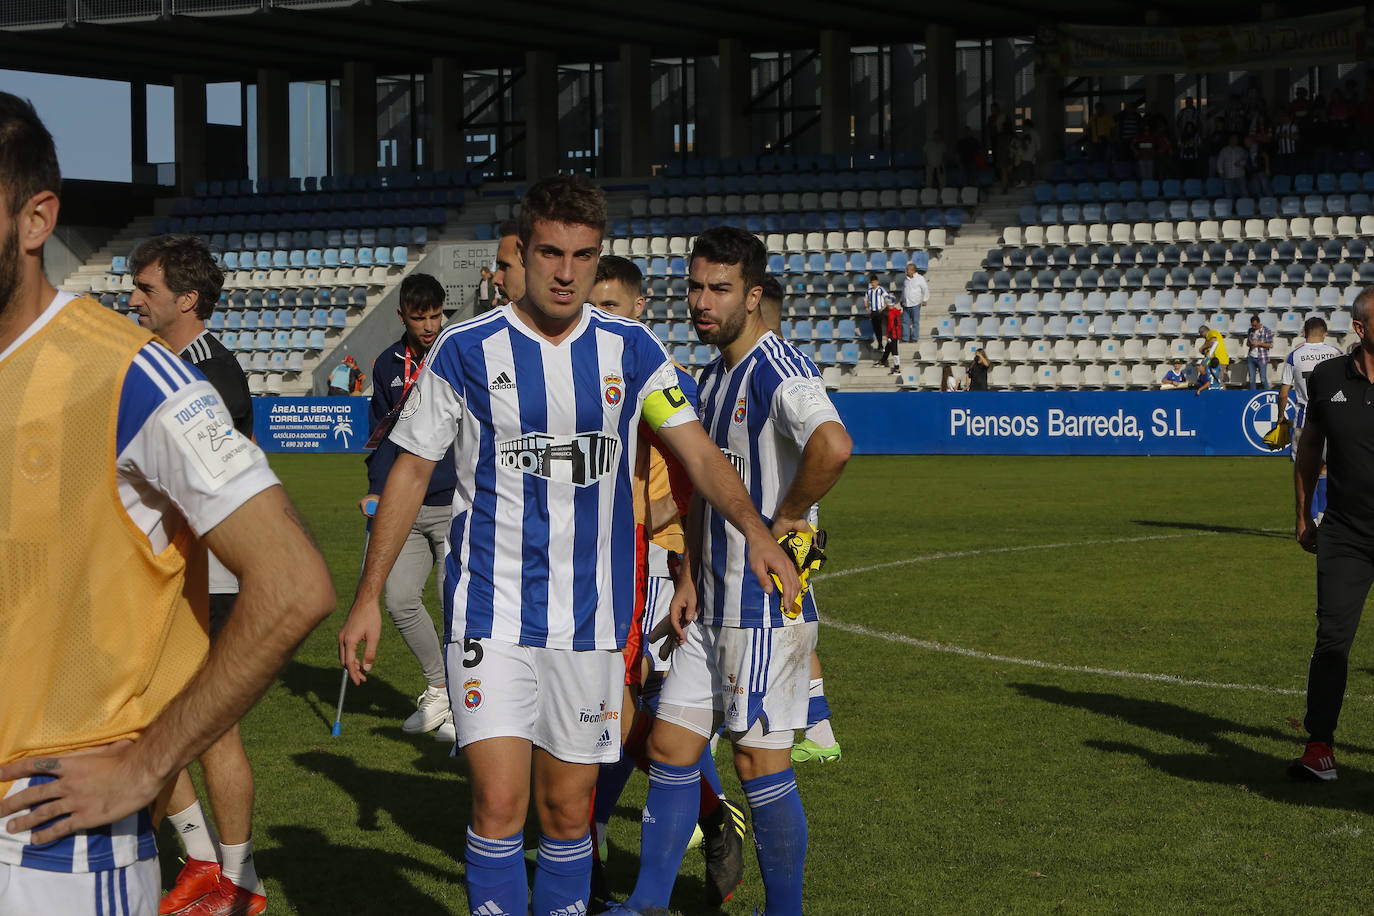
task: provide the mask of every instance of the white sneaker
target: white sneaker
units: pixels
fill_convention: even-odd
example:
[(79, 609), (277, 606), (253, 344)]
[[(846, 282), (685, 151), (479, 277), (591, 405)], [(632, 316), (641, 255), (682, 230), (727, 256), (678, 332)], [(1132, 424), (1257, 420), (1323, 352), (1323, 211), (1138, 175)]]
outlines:
[(403, 732), (411, 734), (427, 732), (433, 730), (450, 717), (449, 699), (446, 688), (436, 688), (430, 685), (417, 699), (417, 711), (405, 720), (402, 726)]
[(433, 736), (436, 741), (449, 745), (456, 743), (456, 729), (450, 714), (438, 727)]

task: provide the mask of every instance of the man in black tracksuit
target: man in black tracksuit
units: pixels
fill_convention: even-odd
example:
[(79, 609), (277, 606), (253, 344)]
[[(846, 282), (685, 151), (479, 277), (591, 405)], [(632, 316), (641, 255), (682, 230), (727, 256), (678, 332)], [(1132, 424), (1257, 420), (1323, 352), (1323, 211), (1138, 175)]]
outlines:
[[(1374, 464), (1374, 339), (1374, 288), (1365, 289), (1353, 302), (1353, 327), (1361, 343), (1350, 355), (1328, 359), (1313, 370), (1308, 382), (1308, 413), (1297, 448), (1295, 468), (1296, 538), (1303, 548), (1317, 554), (1317, 638), (1309, 669), (1305, 725), (1310, 739), (1303, 755), (1290, 763), (1289, 772), (1294, 778), (1328, 780), (1337, 779), (1332, 743), (1345, 692), (1349, 654), (1366, 599), (1374, 580), (1374, 482), (1368, 471)], [(1325, 451), (1328, 476), (1328, 507), (1318, 526), (1311, 521), (1311, 502)]]

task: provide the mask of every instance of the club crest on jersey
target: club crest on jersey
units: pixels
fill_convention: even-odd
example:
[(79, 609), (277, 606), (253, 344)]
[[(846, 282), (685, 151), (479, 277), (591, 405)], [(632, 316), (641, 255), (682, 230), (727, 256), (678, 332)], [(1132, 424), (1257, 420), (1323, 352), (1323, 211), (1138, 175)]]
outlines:
[(734, 423), (740, 423), (744, 422), (747, 413), (746, 409), (747, 405), (747, 399), (742, 397), (737, 400), (735, 409), (732, 418)]
[(611, 374), (603, 377), (603, 394), (606, 404), (611, 407), (618, 407), (623, 399), (624, 391), (624, 382), (620, 376)]
[(620, 440), (596, 431), (569, 435), (555, 435), (543, 433), (533, 433), (497, 443), (498, 462), (501, 467), (540, 477), (552, 481), (572, 484), (581, 487), (592, 484), (615, 468), (619, 456)]
[(481, 691), (481, 679), (473, 678), (464, 682), (464, 707), (470, 711), (475, 711), (481, 706), (483, 699), (483, 695)]

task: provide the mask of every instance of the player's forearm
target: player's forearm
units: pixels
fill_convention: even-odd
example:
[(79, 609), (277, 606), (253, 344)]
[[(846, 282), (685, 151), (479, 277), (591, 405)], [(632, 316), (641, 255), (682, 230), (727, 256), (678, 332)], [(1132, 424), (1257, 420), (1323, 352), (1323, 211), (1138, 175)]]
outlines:
[(399, 448), (398, 453), (388, 475), (371, 528), (365, 561), (357, 592), (358, 599), (379, 600), (386, 580), (418, 515), (436, 462), (425, 459)]
[(823, 424), (812, 433), (803, 452), (801, 462), (791, 484), (779, 503), (775, 513), (776, 518), (795, 519), (800, 518), (829, 491), (838, 480), (852, 452), (852, 439), (841, 424), (830, 421)]
[(768, 530), (749, 496), (738, 473), (718, 447), (706, 434), (700, 423), (692, 422), (659, 429), (658, 435), (680, 460), (695, 489), (695, 494), (711, 504), (719, 514), (748, 537), (768, 534)]

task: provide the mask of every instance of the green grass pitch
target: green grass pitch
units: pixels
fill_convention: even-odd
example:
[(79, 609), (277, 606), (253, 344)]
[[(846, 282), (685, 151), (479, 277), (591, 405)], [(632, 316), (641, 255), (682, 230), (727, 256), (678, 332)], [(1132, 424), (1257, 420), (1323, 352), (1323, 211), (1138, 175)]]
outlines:
[[(859, 457), (821, 508), (831, 561), (815, 586), (824, 620), (819, 643), (843, 761), (797, 768), (810, 829), (806, 884), (809, 914), (1250, 913), (1363, 911), (1371, 891), (1370, 813), (1374, 806), (1374, 680), (1365, 644), (1357, 641), (1338, 746), (1339, 782), (1320, 785), (1290, 783), (1283, 766), (1300, 749), (1304, 678), (1314, 630), (1314, 560), (1292, 543), (1290, 464), (1266, 459)], [(465, 913), (461, 857), (469, 802), (464, 763), (427, 737), (408, 738), (398, 728), (423, 686), (418, 667), (388, 621), (371, 681), (348, 692), (342, 738), (329, 738), (339, 677), (335, 639), (356, 583), (363, 525), (356, 504), (365, 484), (360, 457), (289, 455), (272, 460), (327, 556), (340, 597), (339, 611), (314, 632), (243, 726), (258, 785), (254, 840), (274, 915)], [(634, 777), (611, 827), (610, 881), (623, 894), (633, 886), (645, 782)], [(676, 913), (701, 914), (701, 858), (690, 851), (675, 892)], [(748, 853), (745, 884), (723, 912), (748, 915), (764, 903), (755, 862)], [(178, 845), (163, 826), (164, 873), (174, 875)], [(729, 795), (741, 796), (724, 750), (718, 758)]]

